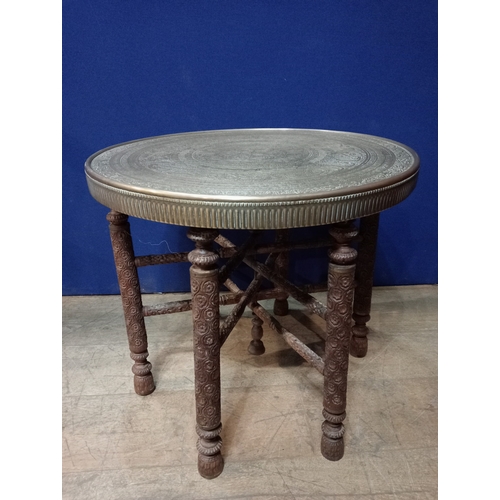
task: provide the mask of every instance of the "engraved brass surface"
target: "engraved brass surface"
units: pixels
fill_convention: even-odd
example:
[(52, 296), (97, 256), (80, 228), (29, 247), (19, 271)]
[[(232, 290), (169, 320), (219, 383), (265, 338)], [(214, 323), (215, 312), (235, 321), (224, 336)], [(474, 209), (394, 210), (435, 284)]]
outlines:
[(238, 229), (277, 229), (328, 224), (373, 214), (397, 204), (407, 197), (415, 187), (419, 166), (419, 156), (410, 148), (394, 141), (369, 135), (323, 130), (281, 129), (241, 129), (183, 133), (148, 138), (121, 144), (99, 151), (87, 160), (85, 168), (90, 193), (101, 203), (117, 211), (149, 220), (194, 227)]

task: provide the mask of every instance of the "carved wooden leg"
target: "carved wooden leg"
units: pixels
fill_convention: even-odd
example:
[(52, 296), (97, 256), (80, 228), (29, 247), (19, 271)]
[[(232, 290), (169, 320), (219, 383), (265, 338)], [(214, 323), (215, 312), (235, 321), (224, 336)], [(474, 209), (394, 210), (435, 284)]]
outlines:
[(265, 351), (265, 346), (261, 340), (263, 335), (263, 330), (262, 326), (263, 322), (259, 317), (252, 313), (252, 331), (251, 329), (252, 340), (249, 345), (248, 350), (249, 353), (255, 355), (262, 355)]
[(151, 364), (147, 361), (148, 353), (147, 337), (142, 309), (142, 300), (137, 269), (134, 262), (134, 254), (128, 216), (112, 210), (107, 216), (115, 262), (122, 301), (131, 356), (135, 363), (132, 368), (134, 375), (134, 388), (136, 393), (140, 395), (147, 395), (153, 392), (155, 388), (154, 380), (151, 371)]
[(322, 432), (321, 451), (324, 457), (333, 461), (341, 459), (344, 453), (344, 443), (343, 439), (344, 427), (342, 423), (345, 418), (348, 364), (349, 358), (349, 346), (351, 331), (351, 319), (353, 302), (356, 250), (350, 247), (351, 240), (357, 235), (357, 229), (351, 222), (333, 225), (330, 231), (336, 243), (329, 254), (330, 259), (328, 277), (325, 360), (324, 375), (324, 404), (323, 415), (325, 419), (322, 426)]
[[(278, 316), (283, 316), (287, 315), (289, 310), (287, 298), (288, 296), (287, 292), (282, 292), (275, 300), (273, 310), (274, 314)], [(286, 278), (288, 277), (289, 255), (288, 251), (281, 252), (276, 260), (275, 269), (280, 275)], [(289, 239), (289, 229), (277, 230), (276, 237), (276, 243), (288, 243)]]
[(197, 445), (198, 452), (198, 468), (200, 475), (208, 479), (217, 477), (223, 471), (223, 459), (221, 453), (222, 441), (220, 437), (221, 428), (220, 349), (219, 322), (219, 292), (217, 263), (218, 255), (212, 251), (212, 243), (218, 234), (217, 230), (192, 228), (188, 232), (188, 237), (197, 244), (195, 250), (190, 252), (188, 258), (192, 265), (190, 269), (191, 282), (194, 352), (195, 388), (197, 431), (199, 437)]
[(350, 354), (356, 357), (363, 357), (367, 354), (368, 342), (367, 337), (368, 329), (366, 325), (370, 318), (371, 303), (376, 249), (379, 221), (379, 214), (375, 214), (361, 219), (360, 224), (360, 233), (362, 238), (359, 244), (355, 278), (357, 283), (354, 295), (353, 318), (355, 322), (352, 332), (350, 347)]

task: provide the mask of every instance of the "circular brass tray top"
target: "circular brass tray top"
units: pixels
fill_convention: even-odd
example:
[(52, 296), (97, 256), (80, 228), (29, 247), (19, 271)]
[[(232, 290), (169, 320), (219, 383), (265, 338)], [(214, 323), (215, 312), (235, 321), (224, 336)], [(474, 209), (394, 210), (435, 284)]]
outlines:
[(90, 192), (97, 201), (114, 210), (144, 219), (192, 227), (239, 229), (274, 229), (322, 225), (361, 217), (382, 211), (404, 200), (415, 187), (419, 168), (419, 157), (412, 149), (397, 142), (379, 137), (347, 132), (299, 129), (236, 129), (184, 133), (152, 137), (113, 146), (95, 153), (85, 162), (85, 171)]

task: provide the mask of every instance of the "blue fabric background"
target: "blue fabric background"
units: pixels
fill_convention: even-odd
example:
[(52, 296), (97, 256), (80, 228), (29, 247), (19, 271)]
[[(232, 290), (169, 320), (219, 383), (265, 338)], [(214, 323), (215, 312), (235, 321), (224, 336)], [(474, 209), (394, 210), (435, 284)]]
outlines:
[[(88, 194), (83, 168), (85, 159), (99, 149), (125, 141), (162, 134), (213, 129), (263, 127), (315, 128), (352, 131), (387, 137), (409, 145), (420, 154), (422, 167), (418, 186), (409, 199), (382, 214), (375, 285), (437, 283), (437, 2), (433, 0), (328, 1), (278, 0), (145, 1), (118, 0), (68, 0), (63, 2), (63, 295), (119, 293), (105, 217), (108, 210)], [(191, 246), (184, 229), (131, 218), (136, 254), (189, 250)], [(145, 292), (188, 290), (187, 264), (141, 269), (141, 285)], [(297, 281), (320, 281), (326, 276), (319, 252), (293, 258), (292, 274)], [(314, 228), (301, 233), (316, 234)]]

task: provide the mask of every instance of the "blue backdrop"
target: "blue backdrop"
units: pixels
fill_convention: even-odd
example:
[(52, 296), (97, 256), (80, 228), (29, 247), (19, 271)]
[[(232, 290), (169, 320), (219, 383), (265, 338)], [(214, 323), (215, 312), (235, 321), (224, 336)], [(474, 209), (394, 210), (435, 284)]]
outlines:
[[(105, 216), (108, 211), (88, 194), (83, 168), (85, 159), (99, 149), (125, 141), (162, 134), (213, 129), (267, 127), (313, 128), (351, 131), (387, 137), (409, 145), (420, 154), (422, 167), (418, 186), (409, 199), (382, 214), (375, 278), (376, 285), (437, 283), (437, 2), (433, 0), (326, 0), (224, 0), (188, 1), (66, 0), (63, 9), (63, 295), (119, 293)], [(191, 242), (185, 238), (185, 229), (131, 218), (136, 254), (190, 250)], [(141, 284), (144, 292), (188, 291), (187, 264), (141, 269)], [(324, 266), (316, 265), (321, 257), (317, 252), (306, 257), (294, 256), (291, 273), (299, 281), (324, 279)]]

